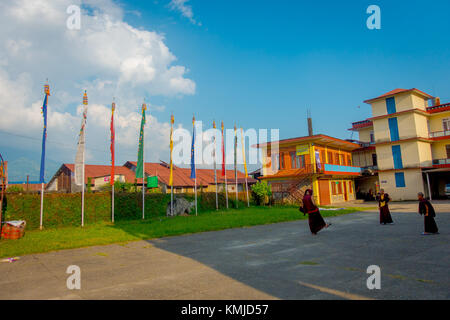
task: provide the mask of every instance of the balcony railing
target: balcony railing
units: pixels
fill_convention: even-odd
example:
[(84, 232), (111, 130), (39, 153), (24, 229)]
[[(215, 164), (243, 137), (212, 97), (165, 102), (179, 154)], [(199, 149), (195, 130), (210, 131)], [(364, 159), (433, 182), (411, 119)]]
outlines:
[(430, 132), (429, 135), (430, 138), (434, 138), (441, 137), (450, 136), (450, 130), (446, 130), (444, 131)]
[(364, 121), (353, 122), (352, 125), (352, 130), (366, 127), (369, 127), (373, 125), (373, 122), (370, 120), (362, 120)]
[(450, 164), (450, 158), (446, 158), (444, 159), (433, 159), (432, 162), (433, 165), (446, 165)]
[(325, 164), (324, 167), (325, 174), (327, 172), (339, 172), (344, 174), (347, 173), (361, 173), (361, 168), (359, 167), (348, 166), (340, 165), (329, 164)]

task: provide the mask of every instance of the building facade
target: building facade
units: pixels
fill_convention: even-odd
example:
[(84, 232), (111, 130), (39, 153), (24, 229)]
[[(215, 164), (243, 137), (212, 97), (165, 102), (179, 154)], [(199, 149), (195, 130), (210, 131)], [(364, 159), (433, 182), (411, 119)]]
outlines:
[(267, 181), (272, 187), (273, 196), (275, 201), (285, 202), (299, 202), (305, 190), (311, 187), (317, 204), (330, 205), (355, 199), (354, 178), (360, 176), (360, 168), (353, 165), (352, 160), (352, 151), (359, 148), (358, 144), (324, 135), (315, 135), (277, 141), (258, 145), (262, 153), (262, 175), (258, 179)]
[[(378, 174), (379, 188), (383, 188), (395, 200), (412, 200), (417, 198), (417, 193), (422, 192), (431, 197), (437, 197), (445, 195), (445, 184), (449, 182), (450, 160), (450, 104), (441, 104), (439, 100), (417, 89), (396, 89), (380, 96), (364, 101), (372, 106), (372, 117), (364, 121), (354, 123), (352, 129), (358, 130), (361, 143), (370, 143), (364, 151), (366, 160), (370, 159), (369, 152), (376, 161), (376, 170)], [(359, 158), (360, 154), (353, 153), (353, 159)], [(377, 156), (373, 157), (373, 147)]]

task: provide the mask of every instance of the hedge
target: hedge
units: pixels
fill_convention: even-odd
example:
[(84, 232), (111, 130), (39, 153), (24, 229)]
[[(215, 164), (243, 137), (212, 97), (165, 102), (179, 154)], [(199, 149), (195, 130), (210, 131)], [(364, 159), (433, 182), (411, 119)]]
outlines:
[[(43, 224), (45, 228), (53, 228), (65, 226), (81, 226), (81, 194), (72, 194), (50, 193), (44, 195), (44, 211)], [(27, 221), (27, 230), (38, 229), (40, 224), (40, 194), (14, 193), (7, 194), (4, 205), (3, 221), (22, 220)], [(111, 221), (111, 193), (107, 192), (99, 193), (85, 193), (85, 225), (91, 224), (102, 221)], [(115, 221), (132, 220), (142, 219), (142, 193), (115, 193)], [(165, 216), (167, 206), (170, 202), (170, 194), (149, 193), (145, 195), (145, 214), (146, 218)], [(215, 193), (198, 192), (198, 212), (215, 210)], [(219, 208), (225, 208), (226, 204), (225, 193), (219, 193)], [(241, 209), (246, 205), (245, 196), (240, 192), (238, 205)], [(235, 194), (229, 193), (229, 208), (235, 208)], [(174, 197), (184, 197), (190, 201), (194, 200), (194, 194), (175, 194)]]

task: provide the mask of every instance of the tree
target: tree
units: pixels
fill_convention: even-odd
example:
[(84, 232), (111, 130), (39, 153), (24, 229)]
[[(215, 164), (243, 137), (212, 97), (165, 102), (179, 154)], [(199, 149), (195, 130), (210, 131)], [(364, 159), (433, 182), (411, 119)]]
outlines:
[(259, 205), (264, 205), (268, 202), (268, 198), (272, 195), (271, 186), (267, 184), (266, 180), (255, 184), (251, 186), (252, 192), (252, 196), (254, 199), (256, 204)]

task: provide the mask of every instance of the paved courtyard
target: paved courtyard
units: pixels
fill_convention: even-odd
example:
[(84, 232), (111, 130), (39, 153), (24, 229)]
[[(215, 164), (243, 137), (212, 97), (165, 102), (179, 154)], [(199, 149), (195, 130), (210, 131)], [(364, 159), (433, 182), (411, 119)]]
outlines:
[[(69, 250), (24, 256), (14, 263), (0, 263), (0, 299), (450, 299), (450, 203), (436, 201), (437, 219), (440, 235), (420, 236), (423, 229), (423, 218), (417, 214), (417, 203), (392, 203), (392, 215), (396, 225), (379, 226), (377, 211), (371, 211), (330, 218), (332, 226), (315, 237), (311, 236), (306, 220), (277, 224), (204, 233), (153, 240)], [(68, 290), (66, 286), (66, 270), (69, 265), (78, 265), (81, 269), (81, 290)], [(381, 269), (381, 290), (369, 290), (365, 284), (369, 275), (365, 272), (369, 265), (378, 265)]]

